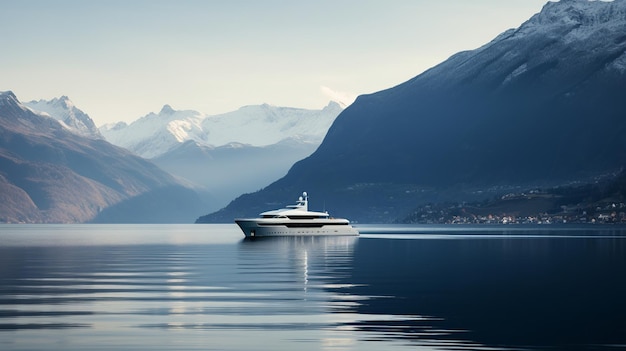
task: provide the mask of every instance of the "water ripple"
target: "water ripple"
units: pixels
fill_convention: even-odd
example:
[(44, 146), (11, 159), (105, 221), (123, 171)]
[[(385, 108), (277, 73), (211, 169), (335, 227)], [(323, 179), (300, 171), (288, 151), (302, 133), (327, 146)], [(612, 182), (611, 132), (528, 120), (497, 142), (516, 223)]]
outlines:
[[(439, 231), (428, 237), (398, 229), (391, 235), (372, 232), (360, 238), (275, 238), (268, 240), (243, 240), (227, 226), (183, 228), (173, 234), (160, 230), (156, 238), (150, 237), (150, 228), (124, 227), (117, 243), (108, 236), (115, 226), (56, 227), (52, 232), (65, 244), (35, 241), (26, 231), (23, 243), (16, 235), (11, 236), (10, 245), (0, 245), (0, 348), (9, 350), (36, 349), (93, 350), (205, 350), (378, 350), (382, 349), (467, 350), (520, 349), (516, 344), (487, 342), (497, 337), (478, 333), (483, 325), (475, 323), (476, 312), (469, 303), (484, 303), (477, 309), (496, 319), (502, 315), (485, 307), (485, 292), (494, 304), (511, 295), (507, 283), (533, 296), (532, 285), (537, 272), (552, 271), (556, 265), (586, 259), (595, 285), (605, 288), (603, 296), (609, 299), (624, 293), (623, 277), (609, 274), (614, 280), (602, 279), (601, 270), (593, 271), (592, 262), (624, 266), (625, 240), (603, 241), (581, 237), (565, 251), (552, 241), (537, 242), (519, 237), (514, 243), (493, 238), (494, 232), (485, 233), (491, 238), (487, 243), (477, 242), (481, 233), (471, 228), (473, 240), (441, 240)], [(33, 229), (35, 238), (46, 237), (45, 226)], [(570, 252), (575, 256), (559, 262), (555, 255)], [(519, 278), (519, 282), (510, 280), (497, 269)], [(615, 318), (618, 327), (623, 327), (623, 319)], [(567, 278), (573, 271), (562, 269)], [(528, 264), (519, 266), (513, 258)], [(487, 326), (494, 322), (478, 320)]]

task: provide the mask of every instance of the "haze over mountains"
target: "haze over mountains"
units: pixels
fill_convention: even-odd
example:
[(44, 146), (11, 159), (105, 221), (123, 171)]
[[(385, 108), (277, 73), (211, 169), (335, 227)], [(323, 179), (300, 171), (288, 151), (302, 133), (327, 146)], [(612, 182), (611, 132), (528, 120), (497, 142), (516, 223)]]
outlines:
[(151, 113), (128, 125), (124, 123), (101, 126), (100, 131), (107, 141), (130, 150), (143, 157), (150, 159), (161, 168), (194, 184), (204, 193), (208, 193), (209, 210), (218, 210), (240, 194), (258, 190), (285, 175), (293, 163), (311, 154), (320, 144), (328, 129), (342, 109), (338, 103), (330, 102), (324, 109), (314, 110), (273, 106), (269, 104), (245, 106), (235, 111), (218, 115), (208, 115), (192, 110), (178, 111), (166, 104), (159, 113)]
[(439, 65), (400, 85), (377, 93), (361, 96), (337, 118), (320, 147), (309, 157), (295, 164), (286, 176), (261, 191), (238, 198), (222, 211), (200, 218), (199, 222), (228, 221), (240, 216), (253, 216), (277, 203), (289, 203), (291, 198), (304, 190), (309, 191), (312, 206), (325, 204), (330, 211), (364, 222), (390, 221), (406, 214), (411, 208), (426, 202), (475, 200), (513, 189), (522, 189), (590, 180), (593, 176), (618, 170), (626, 164), (626, 98), (626, 0), (609, 2), (578, 0), (548, 2), (541, 11), (518, 28), (504, 32), (491, 42), (475, 50), (458, 53)]
[[(326, 131), (341, 110), (337, 103), (332, 102), (322, 110), (307, 110), (266, 105), (248, 106), (224, 115), (209, 116), (193, 111), (176, 111), (166, 104), (159, 114), (151, 113), (129, 125), (123, 123), (101, 127), (102, 135), (88, 115), (76, 107), (68, 97), (21, 103), (12, 92), (4, 92), (0, 117), (4, 128), (2, 154), (6, 159), (0, 170), (5, 182), (2, 199), (6, 200), (0, 211), (0, 222), (64, 223), (83, 222), (192, 222), (204, 212), (218, 209), (243, 192), (257, 190), (284, 175), (294, 162), (311, 154), (320, 143)], [(128, 159), (132, 151), (145, 157), (153, 157), (150, 162), (134, 155), (131, 163), (113, 158)], [(103, 188), (93, 192), (82, 183), (105, 183)], [(105, 141), (105, 136), (130, 150), (118, 149)], [(52, 179), (47, 178), (51, 168), (59, 173)], [(15, 128), (14, 124), (28, 122), (28, 128)], [(129, 190), (114, 183), (133, 183)], [(132, 179), (147, 174), (156, 179)], [(26, 139), (29, 147), (14, 140)], [(39, 150), (39, 157), (31, 149), (33, 144)]]

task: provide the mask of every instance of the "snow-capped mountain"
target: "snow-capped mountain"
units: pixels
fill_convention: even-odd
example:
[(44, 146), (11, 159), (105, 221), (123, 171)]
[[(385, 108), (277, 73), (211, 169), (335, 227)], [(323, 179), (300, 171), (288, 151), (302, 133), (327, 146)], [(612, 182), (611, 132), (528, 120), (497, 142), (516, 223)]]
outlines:
[(159, 113), (151, 113), (133, 122), (129, 126), (125, 123), (109, 124), (102, 126), (99, 130), (106, 140), (114, 144), (132, 151), (145, 158), (151, 158), (156, 157), (172, 149), (176, 146), (186, 141), (194, 141), (205, 143), (206, 136), (199, 125), (206, 116), (196, 111), (187, 110), (181, 111), (176, 111), (166, 104)]
[(202, 127), (208, 134), (208, 140), (210, 144), (217, 146), (225, 145), (231, 142), (236, 142), (258, 146), (266, 146), (275, 144), (285, 139), (297, 137), (306, 137), (311, 140), (317, 140), (321, 142), (333, 122), (342, 109), (338, 103), (331, 102), (321, 110), (312, 110), (284, 107), (278, 107), (265, 104), (258, 106), (245, 106), (236, 111), (207, 118), (202, 122)]
[[(540, 73), (549, 75), (558, 74), (571, 80), (584, 79), (585, 73), (601, 69), (609, 74), (613, 71), (620, 74), (625, 72), (626, 64), (626, 53), (623, 49), (625, 40), (623, 36), (626, 19), (626, 4), (624, 0), (604, 1), (574, 0), (562, 0), (558, 2), (548, 2), (541, 11), (517, 28), (506, 31), (487, 44), (475, 50), (460, 52), (445, 62), (410, 80), (406, 85), (428, 83), (431, 88), (438, 88), (454, 85), (458, 86), (461, 79), (472, 79), (471, 83), (478, 83), (482, 87), (496, 87), (502, 90), (506, 90)], [(550, 87), (537, 85), (536, 95), (543, 94), (544, 89), (553, 89)], [(597, 62), (599, 56), (607, 62)]]
[(620, 31), (626, 18), (626, 11), (622, 0), (601, 1), (605, 4), (597, 4), (595, 0), (561, 0), (559, 3), (549, 2), (541, 12), (532, 17), (529, 21), (519, 28), (519, 34), (529, 33), (538, 31), (553, 36), (557, 33), (551, 32), (558, 27), (572, 29), (562, 32), (567, 35), (559, 40), (566, 42), (570, 42), (576, 40), (584, 40), (594, 33), (603, 32), (606, 30), (613, 31)]
[(262, 211), (270, 201), (287, 202), (298, 189), (305, 189), (351, 219), (368, 222), (391, 221), (421, 204), (438, 201), (465, 201), (492, 196), (500, 189), (552, 186), (612, 172), (626, 166), (626, 98), (626, 0), (602, 1), (563, 0), (547, 3), (542, 10), (516, 29), (508, 30), (478, 49), (458, 53), (442, 63), (400, 85), (373, 94), (361, 96), (338, 117), (322, 143), (312, 155), (294, 165), (285, 177), (256, 193), (241, 196), (222, 211), (203, 218), (198, 221), (222, 221), (228, 218), (253, 215)]
[(19, 223), (136, 222), (144, 223), (189, 222), (205, 208), (199, 194), (159, 168), (153, 163), (100, 139), (79, 135), (49, 116), (37, 113), (20, 102), (14, 94), (10, 92), (0, 92), (0, 223)]
[(66, 96), (49, 100), (40, 100), (27, 102), (23, 104), (36, 112), (44, 113), (60, 122), (65, 127), (69, 130), (80, 135), (101, 139), (102, 136), (91, 118), (85, 113), (76, 107), (72, 101)]
[(258, 190), (285, 175), (293, 163), (310, 155), (319, 146), (332, 123), (342, 110), (338, 103), (330, 102), (324, 109), (316, 110), (272, 106), (268, 104), (245, 106), (235, 111), (218, 115), (207, 115), (191, 110), (175, 110), (166, 104), (159, 113), (151, 113), (127, 125), (123, 123), (105, 125), (100, 128), (102, 135), (111, 143), (126, 148), (143, 157), (148, 158), (163, 169), (190, 182), (211, 195), (209, 210), (219, 209), (241, 194)]
[(174, 110), (166, 104), (159, 113), (151, 113), (127, 125), (123, 123), (102, 126), (99, 131), (109, 142), (128, 149), (145, 158), (154, 158), (164, 154), (186, 142), (191, 141), (207, 147), (220, 147), (234, 142), (259, 147), (268, 146), (289, 138), (305, 138), (320, 143), (336, 117), (342, 110), (338, 103), (332, 102), (322, 110), (311, 110), (267, 105), (245, 106), (236, 111), (218, 115), (206, 115), (196, 111), (188, 110), (180, 111)]

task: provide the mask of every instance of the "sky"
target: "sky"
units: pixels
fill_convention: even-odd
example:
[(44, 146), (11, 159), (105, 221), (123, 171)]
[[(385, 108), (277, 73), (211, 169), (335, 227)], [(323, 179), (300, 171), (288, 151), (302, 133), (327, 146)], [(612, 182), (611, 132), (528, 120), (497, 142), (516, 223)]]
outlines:
[(168, 104), (177, 110), (194, 110), (211, 115), (233, 111), (243, 106), (261, 104), (321, 110), (332, 99), (349, 105), (357, 95), (372, 93), (395, 86), (442, 62), (455, 53), (480, 47), (507, 29), (518, 27), (547, 4), (547, 0), (327, 0), (307, 1), (273, 0), (0, 0), (0, 91), (12, 90), (22, 102), (67, 96), (99, 125), (121, 121), (131, 122)]

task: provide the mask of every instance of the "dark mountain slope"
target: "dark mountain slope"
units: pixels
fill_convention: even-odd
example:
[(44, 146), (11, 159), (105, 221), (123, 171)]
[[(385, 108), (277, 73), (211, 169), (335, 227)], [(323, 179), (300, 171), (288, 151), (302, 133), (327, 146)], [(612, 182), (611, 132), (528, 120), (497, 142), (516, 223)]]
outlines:
[(572, 180), (585, 179), (596, 174), (618, 169), (626, 163), (626, 98), (626, 0), (610, 2), (569, 0), (545, 4), (542, 11), (517, 29), (505, 32), (483, 47), (455, 55), (443, 63), (396, 87), (359, 98), (337, 118), (322, 144), (314, 154), (296, 164), (286, 176), (258, 193), (241, 197), (221, 212), (202, 218), (198, 221), (221, 221), (240, 215), (252, 215), (271, 201), (288, 202), (289, 198), (303, 190), (333, 206), (335, 210), (360, 221), (385, 221), (397, 216), (420, 202), (446, 200), (462, 201), (488, 195), (502, 187), (549, 186)]
[[(626, 59), (626, 22), (623, 15), (625, 1), (613, 3), (568, 1), (560, 3), (549, 3), (544, 10), (517, 30), (505, 33), (489, 44), (477, 50), (459, 54), (431, 70), (393, 89), (363, 97), (342, 114), (317, 153), (293, 171), (317, 177), (319, 172), (311, 173), (305, 166), (321, 162), (328, 164), (327, 168), (315, 167), (329, 173), (330, 178), (345, 181), (387, 181), (449, 186), (458, 183), (481, 184), (556, 181), (622, 165), (626, 160), (626, 155), (610, 148), (623, 147), (626, 105), (623, 93), (626, 86), (625, 69), (619, 64)], [(607, 22), (588, 22), (600, 13), (608, 12)], [(603, 11), (594, 7), (615, 8)], [(623, 26), (608, 25), (617, 21)]]
[[(197, 196), (179, 184), (168, 174), (162, 171), (153, 164), (102, 140), (83, 137), (66, 130), (54, 119), (36, 114), (21, 104), (12, 92), (0, 93), (0, 186), (3, 190), (0, 194), (0, 222), (69, 223), (98, 220), (98, 216), (101, 211), (141, 195), (160, 192), (162, 188), (176, 188), (188, 195), (185, 208), (189, 211), (185, 216), (173, 215), (173, 209), (166, 197), (156, 196), (151, 199), (151, 203), (161, 204), (152, 214), (146, 214), (141, 210), (145, 203), (137, 202), (135, 207), (125, 212), (125, 218), (134, 217), (134, 221), (168, 221), (177, 222), (193, 220), (193, 216), (201, 207)], [(109, 216), (107, 222), (119, 222), (119, 217)]]

